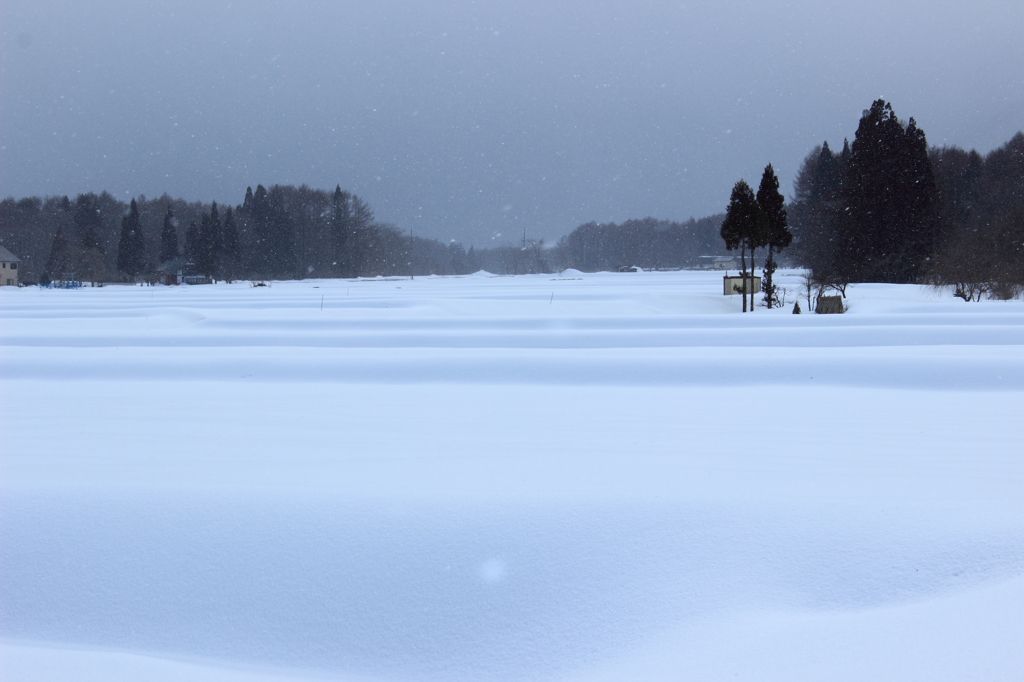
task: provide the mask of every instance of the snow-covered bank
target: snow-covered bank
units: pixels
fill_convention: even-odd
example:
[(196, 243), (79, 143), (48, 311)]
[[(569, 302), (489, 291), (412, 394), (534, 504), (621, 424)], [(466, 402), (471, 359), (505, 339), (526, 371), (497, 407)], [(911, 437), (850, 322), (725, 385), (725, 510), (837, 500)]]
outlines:
[(1024, 430), (1018, 425), (1024, 377), (1024, 304), (1016, 301), (969, 306), (916, 287), (857, 286), (847, 316), (795, 316), (786, 310), (739, 315), (715, 273), (634, 273), (597, 275), (275, 283), (273, 287), (108, 288), (75, 292), (0, 291), (3, 452), (0, 527), (0, 629), (9, 679), (181, 678), (240, 680), (279, 676), (394, 679), (850, 679), (904, 670), (950, 680), (984, 669), (986, 679), (1019, 679), (1024, 655), (1001, 644), (1021, 634), (1024, 608)]

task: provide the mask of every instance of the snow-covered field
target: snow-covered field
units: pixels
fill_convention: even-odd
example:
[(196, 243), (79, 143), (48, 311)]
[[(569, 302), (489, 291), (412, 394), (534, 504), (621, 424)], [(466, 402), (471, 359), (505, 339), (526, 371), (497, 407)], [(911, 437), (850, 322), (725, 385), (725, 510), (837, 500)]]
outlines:
[(0, 288), (0, 679), (5, 680), (553, 680), (1022, 680), (1024, 668), (1024, 301), (964, 303), (915, 286), (851, 286), (848, 315), (792, 315), (791, 308), (740, 315), (738, 297), (722, 297), (719, 273), (560, 274), (562, 275), (276, 282), (272, 286), (110, 287), (77, 291)]

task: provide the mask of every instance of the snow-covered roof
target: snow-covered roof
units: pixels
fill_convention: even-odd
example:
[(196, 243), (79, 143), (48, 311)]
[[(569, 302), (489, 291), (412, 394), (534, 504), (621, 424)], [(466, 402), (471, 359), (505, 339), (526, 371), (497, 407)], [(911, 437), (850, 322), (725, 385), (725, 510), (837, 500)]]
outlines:
[(0, 261), (11, 262), (19, 262), (22, 260), (16, 256), (3, 246), (0, 246)]

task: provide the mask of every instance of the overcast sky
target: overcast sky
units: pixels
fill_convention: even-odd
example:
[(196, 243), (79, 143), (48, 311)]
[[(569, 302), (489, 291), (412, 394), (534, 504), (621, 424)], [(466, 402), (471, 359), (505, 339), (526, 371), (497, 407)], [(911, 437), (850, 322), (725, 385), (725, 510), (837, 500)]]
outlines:
[(1024, 127), (1024, 4), (1021, 0), (790, 2), (437, 1), (377, 0), (362, 2), (172, 2), (0, 0), (0, 196), (57, 195), (106, 190), (120, 197), (168, 194), (194, 200), (240, 203), (247, 185), (283, 183), (333, 189), (337, 183), (367, 199), (381, 220), (421, 235), (483, 246), (528, 236), (554, 238), (585, 222), (645, 217), (684, 219), (723, 211), (736, 179), (757, 183), (765, 163), (773, 162), (788, 194), (800, 161), (814, 145), (853, 137), (860, 114), (878, 96), (890, 101), (900, 118), (915, 117), (931, 142), (989, 151)]

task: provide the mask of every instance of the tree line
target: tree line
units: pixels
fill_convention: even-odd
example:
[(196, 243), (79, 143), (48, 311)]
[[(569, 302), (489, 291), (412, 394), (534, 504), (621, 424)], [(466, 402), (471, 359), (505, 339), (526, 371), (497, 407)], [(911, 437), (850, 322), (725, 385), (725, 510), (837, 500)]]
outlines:
[(763, 270), (766, 304), (776, 300), (772, 276), (783, 248), (791, 264), (804, 265), (819, 288), (834, 287), (844, 293), (848, 282), (928, 283), (950, 287), (965, 300), (1014, 297), (1024, 290), (1024, 132), (987, 155), (954, 147), (931, 147), (913, 118), (902, 122), (887, 102), (878, 99), (862, 115), (853, 141), (835, 153), (826, 142), (806, 156), (796, 175), (792, 200), (786, 204), (770, 163), (756, 192), (742, 180), (735, 185), (725, 214), (679, 222), (652, 218), (580, 225), (551, 246), (538, 239), (480, 249), (413, 236), (376, 220), (370, 207), (358, 196), (337, 186), (333, 192), (289, 185), (249, 188), (236, 206), (139, 196), (126, 204), (107, 193), (0, 201), (0, 243), (22, 258), (23, 282), (46, 278), (103, 281), (150, 279), (167, 270), (182, 269), (213, 279), (282, 279), (392, 275), (467, 274), (481, 269), (500, 274), (551, 272), (570, 267), (585, 271), (613, 270), (623, 266), (667, 268), (699, 267), (723, 248), (741, 250), (742, 271), (753, 273), (757, 249), (766, 249)]
[(80, 194), (73, 200), (68, 197), (9, 199), (0, 202), (0, 242), (23, 260), (24, 281), (73, 279), (92, 282), (153, 280), (162, 272), (181, 270), (213, 279), (296, 279), (308, 277), (348, 277), (390, 275), (464, 274), (480, 267), (472, 248), (411, 236), (375, 219), (371, 207), (357, 195), (337, 187), (333, 193), (304, 186), (274, 185), (268, 189), (260, 185), (247, 189), (243, 202), (235, 206), (190, 202), (165, 196), (151, 200), (141, 196), (124, 203), (106, 192)]
[(889, 103), (878, 99), (862, 115), (852, 144), (845, 142), (841, 151), (835, 153), (826, 142), (806, 156), (795, 178), (793, 200), (789, 206), (796, 261), (810, 269), (815, 282), (842, 285), (849, 282), (927, 283), (950, 287), (964, 300), (979, 300), (984, 294), (1003, 299), (1019, 295), (1024, 285), (1024, 134), (1018, 133), (1006, 144), (984, 156), (955, 147), (928, 147), (925, 134), (912, 119), (900, 121)]
[(724, 216), (715, 215), (704, 218), (678, 222), (651, 218), (628, 220), (622, 223), (601, 223), (591, 222), (580, 226), (559, 240), (557, 255), (564, 266), (584, 271), (613, 270), (621, 266), (638, 266), (646, 269), (698, 267), (704, 264), (701, 257), (716, 254), (720, 249), (718, 234)]
[(132, 198), (127, 204), (105, 192), (80, 194), (73, 200), (68, 197), (9, 199), (0, 202), (0, 242), (23, 259), (23, 280), (146, 281), (177, 270), (215, 280), (466, 274), (483, 269), (500, 275), (551, 272), (569, 267), (587, 271), (612, 270), (627, 264), (648, 268), (675, 268), (701, 265), (700, 256), (715, 253), (715, 238), (722, 216), (678, 222), (648, 218), (617, 223), (583, 224), (551, 246), (523, 235), (522, 240), (479, 250), (403, 233), (395, 227), (378, 222), (366, 201), (337, 186), (333, 193), (304, 186), (278, 185), (267, 187), (247, 188), (243, 201), (238, 206), (189, 202), (164, 195), (156, 199)]

